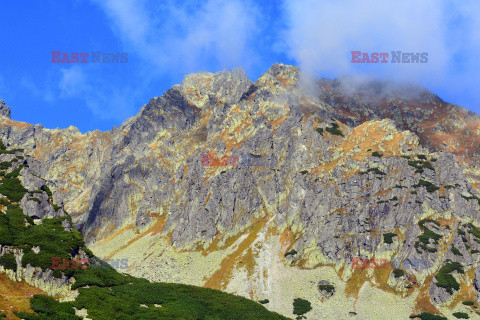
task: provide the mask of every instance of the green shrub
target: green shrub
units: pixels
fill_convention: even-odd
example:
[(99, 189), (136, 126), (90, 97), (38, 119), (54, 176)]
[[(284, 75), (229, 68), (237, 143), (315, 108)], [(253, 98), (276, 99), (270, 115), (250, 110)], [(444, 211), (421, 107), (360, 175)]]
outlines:
[(32, 198), (27, 199), (30, 201), (34, 201), (38, 203), (41, 203), (41, 200), (37, 198), (34, 197)]
[(9, 173), (8, 172), (5, 176), (5, 178), (15, 178), (19, 176), (20, 174), (21, 169), (25, 166), (24, 165), (20, 165), (20, 166)]
[(290, 255), (292, 255), (292, 256), (297, 254), (297, 251), (293, 249), (292, 249), (286, 253), (285, 254), (284, 256), (286, 257)]
[(339, 135), (343, 137), (344, 137), (343, 133), (342, 132), (339, 128), (339, 125), (335, 123), (331, 123), (331, 126), (333, 127), (326, 127), (325, 130), (333, 135)]
[(295, 298), (293, 304), (293, 314), (300, 316), (301, 316), (312, 310), (311, 304), (309, 301), (299, 298)]
[(417, 155), (418, 160), (419, 159), (426, 160), (427, 159), (425, 155), (421, 154)]
[(403, 270), (399, 269), (394, 269), (393, 272), (395, 278), (399, 278), (404, 276), (405, 272)]
[(409, 165), (418, 169), (422, 169), (422, 166), (418, 163), (422, 163), (419, 161), (411, 160), (413, 161), (408, 161), (408, 165)]
[(11, 167), (12, 163), (10, 162), (0, 162), (0, 170), (5, 170)]
[[(262, 305), (253, 301), (217, 290), (180, 284), (152, 283), (145, 282), (106, 288), (92, 287), (79, 289), (79, 295), (75, 301), (71, 302), (72, 306), (78, 309), (84, 308), (88, 310), (89, 318), (105, 320), (110, 319), (211, 319), (236, 319), (255, 320), (259, 319), (272, 320), (287, 320), (287, 318), (269, 311)], [(148, 307), (140, 307), (141, 303)], [(160, 303), (159, 308), (153, 306)]]
[(431, 193), (435, 191), (439, 190), (439, 187), (428, 181), (427, 181), (420, 179), (419, 183), (415, 185), (413, 185), (413, 187), (417, 187), (424, 186), (426, 187), (428, 192)]
[(435, 315), (427, 312), (424, 312), (418, 315), (413, 315), (409, 317), (412, 318), (419, 318), (422, 320), (448, 320), (447, 318), (439, 315)]
[(467, 196), (461, 195), (464, 199), (469, 200), (475, 199), (480, 205), (480, 198), (474, 195), (466, 197)]
[(385, 233), (387, 234), (383, 234), (383, 239), (384, 243), (391, 244), (393, 243), (393, 237), (397, 237), (397, 234), (393, 233)]
[(0, 257), (0, 265), (4, 266), (5, 269), (10, 269), (16, 271), (17, 269), (17, 265), (15, 257), (15, 255), (10, 253), (7, 253)]
[(375, 172), (373, 173), (381, 175), (385, 175), (387, 174), (383, 172), (377, 168), (370, 168), (366, 171), (369, 172)]
[(435, 171), (434, 167), (432, 165), (429, 161), (425, 161), (423, 164), (423, 167), (426, 168), (431, 169), (429, 170)]
[(384, 155), (376, 151), (374, 151), (373, 153), (372, 151), (372, 156), (380, 158)]
[(468, 230), (468, 233), (472, 234), (475, 237), (479, 239), (480, 239), (480, 231), (472, 224), (468, 224), (468, 225), (471, 229)]
[(304, 175), (308, 173), (308, 171), (306, 170), (301, 171), (299, 172)]
[(450, 294), (453, 294), (453, 291), (459, 291), (460, 286), (453, 276), (449, 273), (456, 271), (460, 273), (464, 273), (463, 268), (461, 264), (457, 262), (451, 262), (444, 265), (439, 271), (435, 277), (437, 281), (436, 286), (445, 288)]
[(0, 193), (4, 195), (9, 198), (10, 201), (15, 202), (20, 201), (28, 190), (23, 187), (19, 179), (17, 178), (4, 178), (4, 179), (0, 181)]
[(467, 313), (461, 312), (455, 312), (457, 313), (453, 313), (452, 315), (459, 319), (468, 319), (470, 318)]
[(475, 303), (472, 301), (463, 301), (462, 304), (469, 306), (473, 306)]
[(453, 245), (455, 244), (452, 244), (451, 252), (455, 255), (462, 256), (464, 255), (459, 251), (460, 250)]
[(50, 198), (53, 194), (52, 192), (47, 185), (45, 185), (41, 187), (41, 190), (45, 191)]
[(328, 284), (322, 284), (317, 286), (319, 290), (329, 292), (329, 293), (334, 292), (335, 288), (334, 285)]
[(15, 154), (15, 151), (13, 150), (0, 150), (0, 154)]
[(270, 303), (269, 302), (269, 300), (267, 299), (263, 299), (265, 300), (259, 300), (259, 303), (264, 304)]
[(323, 128), (318, 128), (315, 130), (323, 136), (324, 131)]

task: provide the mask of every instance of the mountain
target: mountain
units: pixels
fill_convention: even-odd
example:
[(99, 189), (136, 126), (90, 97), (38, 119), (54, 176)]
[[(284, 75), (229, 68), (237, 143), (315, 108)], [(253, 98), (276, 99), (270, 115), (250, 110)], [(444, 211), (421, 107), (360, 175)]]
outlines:
[[(114, 319), (288, 319), (269, 311), (259, 303), (243, 298), (215, 290), (179, 284), (154, 283), (117, 272), (107, 261), (103, 261), (86, 248), (83, 237), (72, 225), (72, 220), (62, 207), (56, 204), (53, 199), (53, 194), (42, 177), (39, 162), (25, 154), (23, 149), (8, 149), (0, 141), (0, 178), (0, 271), (0, 318), (33, 320)], [(121, 269), (129, 261), (108, 261)]]
[(181, 283), (223, 290), (256, 300), (269, 300), (265, 307), (292, 318), (292, 302), (298, 298), (310, 301), (312, 309), (304, 315), (309, 319), (405, 319), (414, 314), (425, 320), (435, 314), (449, 317), (460, 312), (475, 317), (479, 299), (480, 207), (479, 184), (480, 116), (450, 103), (418, 86), (352, 78), (312, 79), (293, 66), (275, 64), (253, 83), (241, 68), (214, 73), (204, 72), (188, 75), (180, 85), (176, 85), (141, 108), (138, 114), (110, 131), (80, 133), (75, 127), (52, 129), (11, 120), (9, 107), (1, 106), (0, 136), (10, 148), (21, 148), (38, 162), (40, 171), (52, 193), (53, 201), (70, 213), (74, 227), (84, 236), (87, 247), (96, 255), (105, 259), (128, 259), (128, 274), (153, 281)]

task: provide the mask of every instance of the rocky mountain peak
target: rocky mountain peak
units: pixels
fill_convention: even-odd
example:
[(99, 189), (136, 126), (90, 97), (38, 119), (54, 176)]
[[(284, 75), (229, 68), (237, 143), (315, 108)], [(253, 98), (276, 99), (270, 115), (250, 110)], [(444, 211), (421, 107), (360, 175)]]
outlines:
[(3, 99), (0, 99), (0, 116), (5, 117), (9, 119), (10, 119), (11, 113), (11, 111), (9, 107), (5, 105), (5, 103)]
[(198, 72), (186, 76), (178, 88), (186, 98), (187, 102), (198, 108), (202, 109), (206, 106), (211, 106), (213, 107), (221, 105), (230, 104), (236, 102), (248, 88), (252, 82), (247, 76), (243, 68), (237, 67), (230, 71), (224, 70), (216, 73), (206, 72)]
[[(480, 118), (461, 107), (450, 104), (422, 88), (372, 81), (309, 79), (294, 66), (275, 64), (252, 84), (242, 69), (214, 73), (202, 72), (186, 76), (184, 81), (151, 101), (118, 129), (110, 132), (78, 134), (73, 129), (52, 131), (0, 117), (0, 135), (12, 147), (23, 147), (38, 160), (42, 174), (51, 181), (52, 190), (61, 197), (75, 224), (95, 253), (132, 259), (131, 273), (158, 281), (174, 281), (221, 289), (260, 299), (270, 299), (274, 310), (290, 315), (287, 298), (308, 291), (312, 297), (318, 290), (315, 281), (328, 280), (336, 289), (331, 301), (358, 301), (366, 300), (359, 282), (382, 294), (393, 290), (400, 296), (415, 296), (419, 291), (431, 305), (431, 310), (447, 305), (463, 290), (468, 290), (472, 300), (480, 291), (470, 287), (472, 282), (480, 283), (480, 231), (479, 227), (480, 187), (479, 162)], [(459, 262), (472, 279), (457, 279), (459, 290), (444, 283)], [(387, 262), (381, 276), (357, 270), (360, 261)], [(286, 294), (277, 288), (290, 288), (289, 280), (299, 284), (297, 291)], [(315, 299), (314, 308), (320, 313), (322, 301)], [(407, 319), (413, 306), (401, 312)], [(389, 317), (364, 315), (368, 319)], [(348, 318), (346, 314), (329, 318)]]

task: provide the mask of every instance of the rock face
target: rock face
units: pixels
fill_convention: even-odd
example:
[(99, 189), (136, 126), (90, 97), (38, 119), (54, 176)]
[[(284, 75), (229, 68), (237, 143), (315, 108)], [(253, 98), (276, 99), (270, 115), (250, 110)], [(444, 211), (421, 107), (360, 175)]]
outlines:
[[(111, 131), (81, 133), (75, 128), (53, 130), (11, 120), (6, 116), (0, 118), (0, 136), (9, 145), (25, 148), (37, 161), (35, 165), (52, 190), (55, 202), (63, 204), (95, 253), (103, 257), (129, 258), (129, 273), (154, 280), (182, 282), (222, 289), (256, 299), (269, 299), (271, 309), (292, 317), (291, 302), (296, 297), (309, 298), (314, 309), (306, 315), (318, 319), (331, 309), (331, 316), (350, 318), (355, 311), (359, 317), (394, 319), (389, 311), (361, 307), (375, 296), (379, 305), (394, 301), (399, 319), (421, 310), (433, 311), (452, 305), (468, 292), (468, 296), (478, 297), (478, 261), (480, 250), (479, 150), (480, 140), (480, 117), (461, 107), (452, 105), (421, 88), (377, 82), (356, 83), (350, 79), (307, 81), (297, 67), (275, 64), (255, 82), (250, 81), (243, 70), (193, 74), (144, 106), (137, 115)], [(316, 286), (320, 280), (335, 286), (334, 295), (326, 299)], [(31, 217), (49, 210), (26, 200), (24, 207)], [(463, 273), (457, 270), (449, 271), (448, 266), (456, 262), (461, 263)], [(24, 175), (25, 183), (36, 187), (35, 177)]]
[(9, 107), (5, 105), (5, 104), (4, 100), (0, 99), (0, 116), (10, 119), (11, 111)]
[[(1, 169), (0, 192), (2, 196), (0, 207), (0, 215), (6, 215), (5, 211), (15, 210), (9, 207), (14, 203), (18, 203), (24, 214), (32, 218), (33, 224), (42, 224), (43, 220), (47, 218), (65, 217), (64, 209), (53, 203), (52, 195), (46, 185), (46, 181), (41, 177), (40, 164), (37, 160), (27, 156), (20, 150), (4, 150), (3, 144), (0, 149), (0, 165)], [(28, 284), (35, 287), (52, 296), (68, 296), (71, 292), (71, 286), (74, 279), (64, 276), (55, 278), (51, 269), (42, 270), (42, 268), (23, 263), (24, 249), (9, 245), (0, 245), (0, 259), (7, 255), (14, 255), (16, 267), (7, 269), (0, 265), (0, 273), (5, 273), (8, 278), (17, 282), (24, 281)], [(63, 220), (62, 226), (66, 230), (71, 231), (71, 226), (68, 220)], [(7, 241), (4, 233), (9, 233), (2, 224), (2, 241)], [(38, 245), (31, 249), (37, 255), (42, 249)], [(16, 196), (15, 191), (23, 192), (23, 196)], [(11, 180), (17, 180), (20, 185), (14, 185)], [(27, 221), (21, 221), (26, 224), (33, 225)], [(84, 255), (81, 250), (76, 255)], [(3, 218), (0, 223), (6, 223)], [(8, 197), (3, 195), (8, 193)]]

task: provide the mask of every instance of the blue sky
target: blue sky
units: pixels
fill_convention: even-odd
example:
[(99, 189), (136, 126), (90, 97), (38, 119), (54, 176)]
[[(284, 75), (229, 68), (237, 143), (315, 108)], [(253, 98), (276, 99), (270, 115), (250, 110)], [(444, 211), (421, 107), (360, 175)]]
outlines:
[[(325, 1), (302, 0), (292, 1), (164, 1), (132, 0), (114, 1), (79, 0), (69, 1), (19, 1), (2, 3), (0, 19), (0, 96), (12, 109), (12, 118), (50, 128), (76, 126), (83, 132), (95, 129), (108, 130), (132, 116), (153, 97), (158, 96), (173, 85), (181, 82), (185, 74), (204, 70), (213, 72), (238, 66), (245, 68), (250, 79), (255, 80), (275, 62), (298, 65), (305, 71), (316, 76), (332, 78), (350, 75), (419, 83), (450, 102), (480, 113), (479, 71), (480, 33), (480, 2), (467, 0), (460, 3), (440, 0), (406, 1), (370, 0), (357, 1), (349, 0)], [(428, 64), (351, 64), (351, 53), (354, 49), (364, 52), (428, 52)], [(81, 52), (128, 53), (128, 63), (52, 63), (52, 51)]]

